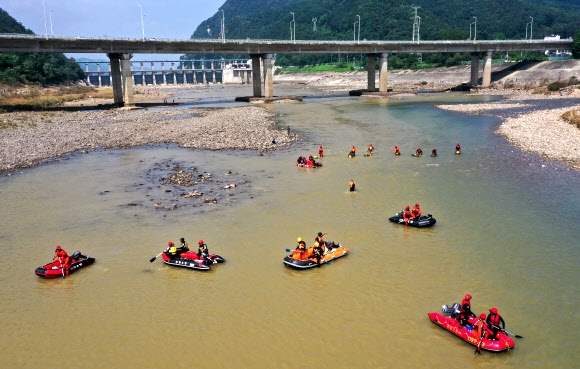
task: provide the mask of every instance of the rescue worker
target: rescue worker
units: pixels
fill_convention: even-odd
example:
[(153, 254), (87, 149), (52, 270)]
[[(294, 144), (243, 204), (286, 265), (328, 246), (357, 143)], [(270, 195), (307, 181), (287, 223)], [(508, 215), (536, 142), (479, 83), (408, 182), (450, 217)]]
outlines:
[(353, 147), (351, 148), (349, 153), (349, 157), (354, 157), (356, 154), (356, 150), (355, 146), (351, 146)]
[(458, 319), (460, 323), (461, 326), (465, 326), (468, 322), (470, 316), (474, 316), (476, 315), (472, 313), (470, 299), (471, 301), (471, 295), (467, 293), (461, 303), (461, 307), (460, 312)]
[(322, 145), (320, 145), (318, 150), (319, 156), (320, 158), (324, 157), (324, 153)]
[(432, 150), (431, 156), (433, 157), (437, 157), (437, 150), (438, 149), (434, 148)]
[(351, 178), (351, 181), (349, 183), (349, 190), (350, 192), (354, 192), (355, 190), (356, 184)]
[(409, 205), (407, 205), (403, 212), (403, 218), (406, 224), (408, 225), (409, 220), (412, 219), (412, 213)]
[(414, 207), (411, 212), (412, 212), (412, 214), (413, 218), (417, 218), (418, 219), (422, 214), (422, 210), (420, 208), (419, 203), (416, 203)]
[(481, 313), (479, 317), (473, 325), (473, 330), (475, 334), (475, 337), (481, 340), (484, 336), (486, 332), (486, 325), (485, 321), (486, 319), (486, 315), (485, 313)]
[(415, 156), (422, 156), (423, 153), (421, 148), (417, 148), (416, 151)]
[(312, 154), (310, 154), (308, 160), (314, 163), (314, 158)]
[(395, 146), (394, 152), (396, 156), (400, 156), (401, 155), (400, 148), (397, 146)]
[(500, 323), (501, 325), (501, 329), (505, 331), (505, 322), (501, 316), (498, 312), (497, 308), (493, 307), (489, 309), (490, 313), (487, 317), (486, 322), (488, 325), (488, 329), (487, 338), (493, 339), (497, 339), (497, 334), (500, 330)]
[(315, 238), (315, 242), (317, 242), (321, 245), (325, 245), (324, 236), (328, 234), (327, 233), (326, 231), (324, 234), (322, 232), (318, 232), (317, 236)]
[(372, 156), (373, 154), (374, 147), (373, 147), (372, 143), (371, 143), (368, 148), (367, 151), (369, 156)]
[(217, 262), (210, 259), (209, 257), (209, 253), (207, 245), (205, 244), (203, 240), (199, 240), (198, 243), (198, 251), (197, 256), (202, 258), (208, 263), (217, 263)]
[(317, 262), (317, 265), (320, 266), (320, 262), (324, 253), (324, 250), (322, 246), (317, 242), (315, 242), (314, 245), (313, 250), (313, 254), (311, 257), (315, 258)]
[(69, 272), (72, 261), (65, 250), (60, 247), (62, 246), (58, 245), (57, 245), (55, 249), (55, 254), (53, 258), (53, 262), (54, 261), (58, 260), (60, 264), (62, 269), (64, 270), (64, 273), (67, 277), (69, 274)]
[(186, 243), (184, 238), (183, 237), (179, 239), (181, 244), (178, 248), (177, 246), (176, 252), (178, 256), (182, 253), (187, 252), (189, 251), (188, 244)]
[(172, 259), (177, 257), (177, 249), (175, 245), (172, 241), (168, 241), (168, 246), (164, 251), (169, 258)]
[(456, 150), (456, 154), (460, 154), (461, 150), (461, 146), (459, 142), (456, 145), (455, 152)]
[(297, 243), (298, 241), (297, 246), (295, 250), (304, 251), (306, 250), (306, 243), (301, 239), (303, 238), (299, 237), (298, 236)]

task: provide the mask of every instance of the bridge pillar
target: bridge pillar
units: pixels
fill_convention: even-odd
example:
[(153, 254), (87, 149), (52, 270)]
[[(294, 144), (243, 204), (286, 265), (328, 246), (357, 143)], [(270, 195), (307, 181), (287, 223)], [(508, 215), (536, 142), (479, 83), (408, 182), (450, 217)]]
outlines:
[[(121, 54), (115, 53), (110, 53), (112, 54), (107, 54), (110, 60), (111, 76), (111, 83), (113, 90), (114, 104), (120, 107), (124, 105), (123, 96), (123, 92), (121, 78), (120, 62)], [(99, 72), (99, 86), (100, 84), (100, 67), (97, 63)]]
[(252, 61), (252, 68), (253, 90), (253, 97), (262, 97), (261, 84), (261, 79), (260, 64), (261, 54), (250, 54)]
[(380, 59), (379, 80), (379, 92), (385, 92), (385, 94), (388, 90), (388, 70), (387, 72), (388, 66), (388, 53), (384, 53), (380, 54)]
[(492, 55), (492, 51), (487, 51), (484, 58), (483, 74), (482, 83), (482, 87), (486, 88), (490, 86), (491, 82), (491, 77)]
[(133, 55), (128, 53), (124, 53), (126, 54), (121, 54), (122, 72), (123, 91), (124, 95), (124, 106), (129, 107), (135, 107), (134, 98), (134, 85), (132, 76), (132, 72), (131, 59)]
[(98, 82), (98, 86), (101, 87), (102, 85), (101, 74), (100, 63), (97, 63), (97, 68)]
[(272, 54), (264, 54), (263, 58), (264, 82), (265, 87), (264, 88), (264, 97), (269, 98), (273, 98), (273, 83), (272, 60)]
[(368, 78), (368, 82), (367, 86), (369, 91), (374, 91), (375, 89), (375, 81), (376, 67), (375, 69), (376, 54), (367, 54), (367, 66)]
[(471, 53), (471, 74), (470, 83), (472, 87), (474, 87), (478, 85), (479, 73), (479, 53)]

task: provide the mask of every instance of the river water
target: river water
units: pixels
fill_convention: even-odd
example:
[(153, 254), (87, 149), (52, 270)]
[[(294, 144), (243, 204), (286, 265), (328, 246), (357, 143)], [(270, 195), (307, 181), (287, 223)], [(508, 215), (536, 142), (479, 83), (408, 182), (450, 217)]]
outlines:
[[(280, 130), (289, 126), (303, 138), (292, 148), (262, 155), (254, 152), (207, 152), (162, 145), (123, 150), (98, 151), (0, 177), (0, 245), (5, 256), (0, 262), (1, 322), (0, 361), (5, 368), (55, 367), (70, 368), (136, 367), (259, 368), (515, 368), (578, 367), (579, 294), (580, 174), (536, 155), (523, 153), (494, 133), (498, 119), (437, 110), (435, 103), (463, 103), (494, 99), (461, 95), (427, 94), (418, 96), (385, 99), (332, 96), (305, 99), (304, 103), (267, 105), (277, 113)], [(135, 184), (144, 184), (146, 169), (164, 160), (191, 163), (211, 173), (235, 172), (250, 182), (228, 202), (170, 211), (155, 210)], [(524, 336), (510, 353), (473, 355), (474, 348), (428, 321), (427, 313), (461, 300), (465, 293), (473, 294), (472, 307), (477, 314), (497, 306), (511, 332)], [(286, 248), (293, 248), (299, 235), (311, 243), (319, 230), (351, 250), (349, 255), (323, 267), (304, 271), (289, 270), (282, 263)], [(206, 273), (166, 266), (159, 260), (148, 262), (171, 240), (176, 241), (184, 236), (192, 246), (202, 237), (212, 251), (228, 260)], [(64, 279), (47, 280), (34, 276), (34, 269), (49, 260), (57, 243), (71, 253), (78, 250), (97, 259), (95, 264)], [(407, 228), (387, 222), (390, 215), (417, 201), (438, 223), (430, 229)], [(197, 106), (231, 107), (231, 96), (249, 95), (248, 87), (217, 88), (190, 93), (204, 98)], [(315, 154), (319, 143), (326, 148), (322, 168), (306, 169), (294, 166), (297, 155)], [(433, 146), (438, 148), (438, 158), (410, 156), (419, 145), (428, 154)], [(362, 155), (369, 142), (375, 146), (375, 156)], [(277, 89), (276, 93), (312, 93), (305, 90)], [(359, 155), (349, 160), (347, 151), (356, 144)], [(455, 156), (453, 150), (457, 141), (462, 142), (462, 155)], [(347, 192), (351, 178), (358, 184), (356, 193)], [(401, 158), (391, 154), (395, 144), (403, 148)], [(126, 206), (136, 201), (144, 206)]]

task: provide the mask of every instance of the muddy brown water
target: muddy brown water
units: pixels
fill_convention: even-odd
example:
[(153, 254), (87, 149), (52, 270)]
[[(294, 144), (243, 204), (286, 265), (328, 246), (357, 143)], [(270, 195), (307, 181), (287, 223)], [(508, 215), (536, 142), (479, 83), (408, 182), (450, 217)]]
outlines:
[[(117, 151), (98, 151), (0, 177), (0, 245), (5, 255), (0, 262), (1, 334), (0, 361), (5, 368), (55, 367), (70, 368), (136, 367), (259, 368), (490, 368), (574, 368), (580, 360), (577, 347), (579, 288), (578, 250), (580, 197), (579, 173), (566, 171), (565, 165), (519, 151), (493, 133), (497, 119), (436, 110), (434, 103), (478, 101), (462, 95), (424, 95), (414, 98), (364, 99), (341, 96), (305, 99), (305, 103), (267, 106), (282, 115), (278, 118), (280, 130), (289, 126), (304, 138), (291, 148), (261, 156), (254, 152), (207, 152), (160, 145)], [(182, 207), (170, 212), (152, 206), (163, 194), (146, 190), (148, 170), (163, 161), (176, 161), (222, 177), (228, 170), (249, 183), (231, 190), (235, 194), (215, 205)], [(473, 355), (474, 348), (428, 321), (427, 313), (459, 301), (465, 293), (473, 294), (472, 307), (477, 314), (495, 305), (506, 320), (508, 330), (526, 338), (516, 340), (516, 348), (508, 353)], [(351, 249), (350, 255), (314, 270), (294, 271), (281, 264), (287, 248), (293, 248), (298, 235), (311, 242), (318, 231), (328, 232), (327, 238)], [(175, 242), (184, 236), (191, 247), (201, 238), (227, 261), (206, 273), (166, 266), (159, 259), (150, 263), (170, 239)], [(34, 275), (34, 269), (49, 260), (57, 243), (71, 253), (78, 250), (97, 259), (95, 264), (64, 279), (44, 280)], [(386, 218), (417, 201), (438, 220), (433, 229), (408, 228), (390, 223)], [(315, 153), (320, 142), (325, 148), (322, 168), (307, 169), (295, 167), (296, 156)], [(208, 90), (201, 105), (232, 106), (227, 97)], [(409, 154), (420, 145), (425, 153), (436, 146), (440, 156), (415, 158)], [(362, 156), (369, 142), (376, 148), (374, 157)], [(355, 144), (360, 154), (349, 160), (347, 152)], [(462, 156), (452, 153), (457, 140), (463, 145)], [(394, 158), (391, 150), (397, 143), (404, 155)], [(358, 191), (349, 194), (348, 183), (354, 178)], [(247, 91), (233, 88), (232, 96)]]

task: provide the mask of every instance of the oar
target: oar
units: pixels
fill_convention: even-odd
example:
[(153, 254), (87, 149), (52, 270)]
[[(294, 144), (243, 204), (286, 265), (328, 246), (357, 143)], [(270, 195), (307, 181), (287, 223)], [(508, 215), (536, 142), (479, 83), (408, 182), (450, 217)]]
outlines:
[(156, 260), (157, 257), (161, 256), (163, 252), (160, 253), (156, 256), (150, 259), (150, 261), (151, 263)]
[(492, 325), (492, 327), (497, 329), (503, 333), (509, 335), (511, 335), (517, 338), (524, 338), (524, 337), (510, 332), (505, 330), (505, 329)]
[(480, 354), (481, 345), (484, 337), (483, 331), (479, 342), (474, 353), (474, 355), (478, 354), (478, 353)]

